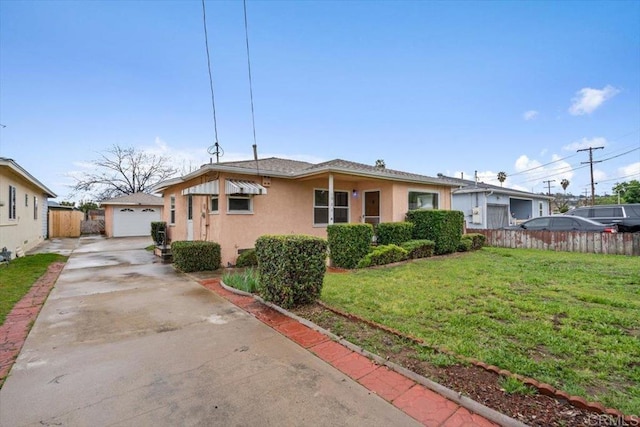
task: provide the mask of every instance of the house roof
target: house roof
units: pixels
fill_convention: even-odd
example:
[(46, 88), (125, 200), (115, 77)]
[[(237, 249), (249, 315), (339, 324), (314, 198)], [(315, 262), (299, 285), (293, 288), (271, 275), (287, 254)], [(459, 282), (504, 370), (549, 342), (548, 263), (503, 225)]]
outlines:
[(192, 179), (210, 172), (223, 171), (242, 174), (252, 174), (265, 176), (280, 177), (292, 179), (302, 178), (330, 172), (373, 178), (428, 184), (433, 184), (454, 187), (459, 185), (438, 178), (389, 169), (338, 159), (316, 164), (301, 161), (272, 157), (264, 159), (204, 164), (200, 169), (182, 177), (163, 181), (154, 187), (154, 192), (161, 192), (172, 185)]
[(49, 199), (47, 203), (48, 209), (67, 210), (74, 210), (78, 209), (73, 206), (61, 205), (61, 204), (57, 202)]
[(480, 182), (476, 183), (475, 181), (445, 176), (439, 173), (439, 178), (445, 181), (456, 184), (460, 187), (452, 192), (454, 195), (459, 194), (481, 193), (492, 192), (517, 197), (524, 197), (551, 200), (556, 199), (552, 196), (550, 196), (528, 192)]
[(144, 193), (138, 192), (140, 193), (135, 193), (121, 196), (110, 199), (105, 200), (100, 203), (102, 205), (139, 205), (158, 206), (162, 206), (164, 203), (162, 197), (155, 196), (150, 194)]
[(50, 198), (55, 198), (58, 196), (23, 168), (16, 162), (12, 159), (8, 158), (0, 157), (0, 167), (5, 168), (11, 169), (15, 173), (19, 175), (24, 179), (30, 182), (37, 187)]

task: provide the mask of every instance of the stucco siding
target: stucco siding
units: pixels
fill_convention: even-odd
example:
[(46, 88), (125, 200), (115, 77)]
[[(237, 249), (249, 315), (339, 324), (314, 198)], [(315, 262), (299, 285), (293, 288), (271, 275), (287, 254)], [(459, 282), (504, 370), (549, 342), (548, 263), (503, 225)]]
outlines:
[[(46, 218), (47, 194), (20, 176), (7, 169), (3, 168), (0, 178), (0, 248), (7, 247), (14, 258), (19, 247), (22, 251), (27, 251), (46, 239), (46, 227), (42, 225)], [(9, 186), (13, 186), (16, 190), (15, 199), (15, 218), (10, 218), (9, 209)], [(36, 209), (34, 198), (37, 198), (37, 216), (33, 214)]]
[[(252, 196), (252, 212), (234, 213), (228, 211), (225, 190), (225, 181), (229, 179), (250, 181), (263, 185), (262, 177), (249, 175), (239, 175), (220, 172), (216, 177), (219, 183), (218, 213), (211, 212), (210, 196), (200, 195), (193, 195), (193, 240), (215, 241), (221, 245), (222, 259), (223, 264), (235, 264), (239, 250), (253, 248), (257, 238), (265, 234), (303, 234), (326, 238), (326, 225), (314, 225), (314, 190), (319, 189), (327, 190), (329, 186), (329, 175), (305, 179), (292, 180), (284, 178), (272, 177), (269, 185), (265, 185), (268, 194)], [(440, 209), (449, 209), (451, 198), (449, 188), (437, 186), (399, 184), (386, 180), (355, 178), (351, 176), (335, 174), (333, 178), (333, 190), (347, 192), (349, 199), (349, 223), (363, 223), (363, 214), (364, 192), (370, 190), (380, 191), (380, 218), (382, 222), (402, 221), (408, 209), (408, 189), (438, 192)], [(205, 182), (207, 178), (199, 177), (192, 180), (171, 186), (164, 193), (164, 219), (169, 225), (169, 238), (174, 241), (187, 239), (187, 204), (188, 196), (182, 195), (182, 190)], [(170, 204), (172, 195), (175, 196), (175, 224), (170, 224)]]

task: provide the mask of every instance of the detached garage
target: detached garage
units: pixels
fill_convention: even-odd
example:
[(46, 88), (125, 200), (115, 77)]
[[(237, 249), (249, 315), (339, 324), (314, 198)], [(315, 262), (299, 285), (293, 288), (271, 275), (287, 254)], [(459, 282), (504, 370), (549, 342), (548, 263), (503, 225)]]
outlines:
[(164, 203), (162, 198), (145, 193), (136, 193), (102, 201), (101, 205), (105, 210), (105, 233), (107, 237), (117, 237), (150, 236), (151, 227), (150, 223), (156, 221), (162, 221), (162, 212)]

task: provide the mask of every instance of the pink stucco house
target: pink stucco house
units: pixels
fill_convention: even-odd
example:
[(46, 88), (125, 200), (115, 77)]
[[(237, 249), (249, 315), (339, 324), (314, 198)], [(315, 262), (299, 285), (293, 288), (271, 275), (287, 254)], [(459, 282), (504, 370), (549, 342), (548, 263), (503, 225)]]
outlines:
[(240, 250), (254, 247), (257, 238), (265, 234), (304, 234), (326, 238), (326, 225), (336, 223), (372, 223), (402, 221), (409, 209), (451, 209), (452, 190), (457, 184), (436, 178), (352, 162), (339, 159), (317, 164), (280, 158), (205, 164), (199, 169), (181, 177), (163, 181), (154, 188), (154, 192), (162, 194), (164, 199), (163, 220), (167, 222), (169, 241), (188, 240), (217, 241), (221, 246), (223, 265), (234, 264)]

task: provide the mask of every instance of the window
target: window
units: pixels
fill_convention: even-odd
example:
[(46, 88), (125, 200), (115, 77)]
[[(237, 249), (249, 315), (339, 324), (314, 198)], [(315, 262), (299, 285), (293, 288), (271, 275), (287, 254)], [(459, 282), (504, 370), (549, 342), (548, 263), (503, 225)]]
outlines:
[(622, 208), (620, 207), (597, 207), (593, 208), (593, 212), (592, 217), (596, 218), (609, 217), (623, 217)]
[(34, 220), (37, 220), (38, 218), (38, 199), (35, 195), (33, 198), (34, 216)]
[(409, 210), (424, 209), (438, 209), (438, 193), (434, 193), (413, 191), (409, 191), (408, 199), (409, 205)]
[(227, 211), (230, 213), (252, 213), (252, 198), (249, 196), (233, 195), (229, 195), (227, 201)]
[(134, 210), (130, 208), (124, 208), (120, 209), (120, 212), (134, 212)]
[[(316, 189), (314, 192), (314, 225), (324, 225), (329, 223), (329, 194), (328, 190), (322, 189)], [(334, 223), (349, 223), (349, 193), (344, 191), (334, 191)]]
[(155, 212), (155, 209), (150, 208), (146, 208), (141, 211), (143, 212)]
[(544, 214), (543, 206), (543, 202), (539, 202), (539, 216), (543, 216)]
[(174, 195), (170, 196), (170, 224), (175, 224), (175, 218), (176, 216), (175, 211), (176, 205), (175, 207), (175, 202), (176, 200)]
[(188, 220), (192, 220), (193, 218), (193, 196), (191, 195), (189, 195), (187, 199), (187, 218)]
[(219, 197), (216, 195), (211, 197), (211, 212), (216, 212), (216, 214), (219, 210)]
[(25, 207), (29, 207), (28, 206), (29, 197), (28, 194), (25, 194)]
[(9, 185), (9, 203), (8, 201), (9, 216), (8, 214), (9, 219), (15, 219), (17, 218), (16, 213), (16, 187), (11, 185)]

